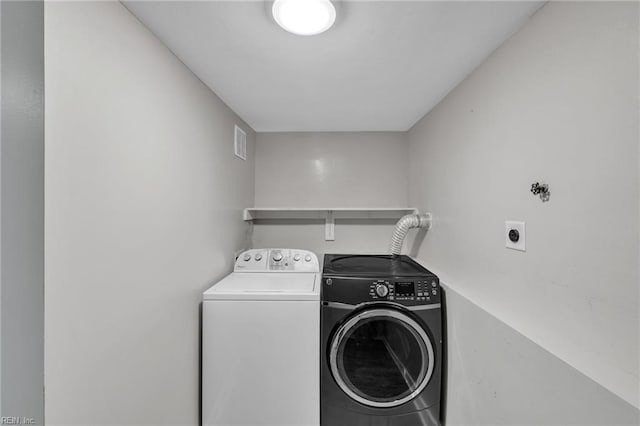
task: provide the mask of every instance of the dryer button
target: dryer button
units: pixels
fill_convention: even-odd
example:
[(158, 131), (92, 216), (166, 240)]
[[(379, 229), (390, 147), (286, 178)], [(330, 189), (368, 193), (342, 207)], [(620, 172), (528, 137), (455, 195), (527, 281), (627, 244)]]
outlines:
[(386, 297), (389, 293), (389, 289), (386, 285), (382, 284), (378, 284), (375, 289), (376, 294), (380, 297)]

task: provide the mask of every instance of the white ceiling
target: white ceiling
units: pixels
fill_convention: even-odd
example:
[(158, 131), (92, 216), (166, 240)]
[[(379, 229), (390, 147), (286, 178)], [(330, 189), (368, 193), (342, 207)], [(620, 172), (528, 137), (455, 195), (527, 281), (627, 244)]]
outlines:
[(292, 35), (279, 28), (267, 12), (264, 1), (125, 1), (125, 5), (173, 51), (187, 66), (256, 131), (362, 131), (407, 130), (478, 66), (488, 55), (524, 24), (544, 2), (502, 1), (495, 2), (367, 1), (340, 1), (336, 25), (324, 34), (308, 37)]

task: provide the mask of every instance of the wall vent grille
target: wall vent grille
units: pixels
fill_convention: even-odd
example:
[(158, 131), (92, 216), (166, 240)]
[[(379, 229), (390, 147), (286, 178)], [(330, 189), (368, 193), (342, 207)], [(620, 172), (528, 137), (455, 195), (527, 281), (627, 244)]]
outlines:
[(236, 125), (234, 135), (234, 155), (246, 161), (246, 134), (240, 127)]

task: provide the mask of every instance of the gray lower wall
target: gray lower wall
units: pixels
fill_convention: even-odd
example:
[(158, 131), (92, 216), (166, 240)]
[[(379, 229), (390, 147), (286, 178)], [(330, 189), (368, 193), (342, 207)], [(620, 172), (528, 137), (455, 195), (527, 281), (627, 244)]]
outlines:
[(635, 408), (577, 370), (452, 289), (447, 287), (445, 282), (447, 306), (448, 344), (448, 361), (446, 419), (447, 426), (483, 425), (491, 426), (498, 425), (510, 426), (523, 425), (549, 426), (566, 425), (590, 425), (594, 426), (635, 425), (640, 424), (640, 412)]
[(44, 228), (44, 33), (43, 1), (15, 2), (2, 1), (0, 5), (1, 15), (1, 107), (0, 188), (1, 206), (0, 237), (1, 361), (0, 367), (1, 415), (32, 418), (38, 426), (43, 424), (43, 356), (44, 322), (43, 318)]

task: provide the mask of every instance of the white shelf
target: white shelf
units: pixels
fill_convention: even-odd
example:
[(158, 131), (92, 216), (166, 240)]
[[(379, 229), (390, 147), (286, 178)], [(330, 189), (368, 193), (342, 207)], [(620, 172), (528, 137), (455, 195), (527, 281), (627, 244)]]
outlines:
[(398, 219), (405, 215), (418, 213), (417, 209), (408, 207), (390, 208), (301, 208), (283, 207), (281, 208), (248, 208), (244, 209), (243, 217), (245, 221), (251, 221), (264, 219), (273, 220), (296, 220), (321, 219), (325, 220), (325, 240), (331, 241), (335, 239), (335, 220), (344, 219)]
[(281, 208), (248, 208), (244, 209), (244, 220), (249, 221), (263, 219), (280, 219), (284, 220), (307, 219), (326, 219), (328, 214), (332, 213), (334, 219), (398, 219), (407, 214), (417, 213), (417, 209), (408, 207), (396, 208), (292, 208), (285, 207)]

